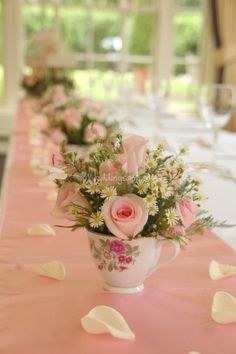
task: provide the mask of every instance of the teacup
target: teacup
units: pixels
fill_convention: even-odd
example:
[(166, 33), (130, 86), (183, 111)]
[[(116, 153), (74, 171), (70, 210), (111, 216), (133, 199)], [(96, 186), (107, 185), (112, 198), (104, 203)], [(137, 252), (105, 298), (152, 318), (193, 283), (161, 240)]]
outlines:
[[(112, 236), (95, 233), (88, 231), (88, 233), (90, 248), (95, 264), (100, 272), (105, 282), (103, 286), (106, 290), (117, 293), (136, 293), (142, 291), (144, 288), (143, 281), (155, 270), (160, 267), (169, 263), (175, 259), (179, 253), (180, 247), (178, 243), (174, 240), (158, 240), (152, 237), (145, 237), (129, 240), (123, 240)], [(173, 254), (170, 256), (159, 262), (163, 242), (170, 242), (173, 246)]]

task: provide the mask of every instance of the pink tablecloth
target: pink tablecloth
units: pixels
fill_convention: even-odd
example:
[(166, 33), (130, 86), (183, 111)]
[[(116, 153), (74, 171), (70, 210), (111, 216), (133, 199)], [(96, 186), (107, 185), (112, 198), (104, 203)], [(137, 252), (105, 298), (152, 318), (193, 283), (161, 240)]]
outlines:
[[(181, 255), (171, 264), (155, 272), (145, 283), (145, 291), (135, 295), (122, 295), (107, 293), (102, 288), (102, 281), (90, 258), (86, 236), (83, 231), (71, 232), (65, 229), (57, 229), (57, 237), (31, 237), (26, 235), (26, 227), (33, 223), (47, 222), (53, 225), (56, 221), (49, 215), (53, 204), (45, 198), (51, 188), (38, 186), (39, 177), (33, 174), (29, 165), (31, 148), (27, 141), (29, 116), (19, 114), (14, 137), (12, 160), (8, 172), (4, 206), (4, 213), (1, 224), (0, 259), (0, 354), (85, 354), (89, 353), (140, 354), (186, 354), (192, 350), (205, 354), (236, 354), (236, 324), (222, 325), (213, 322), (210, 316), (211, 303), (214, 293), (219, 290), (227, 291), (236, 297), (236, 277), (215, 281), (209, 280), (208, 267), (210, 260), (215, 259), (221, 262), (236, 263), (235, 252), (210, 232), (194, 238), (187, 250), (182, 251)], [(79, 320), (93, 307), (101, 304), (111, 306), (122, 313), (136, 336), (136, 340), (128, 341), (115, 339), (107, 334), (99, 335), (90, 335), (83, 330)], [(63, 282), (37, 276), (32, 270), (33, 264), (46, 262), (54, 259), (63, 260), (67, 275)]]

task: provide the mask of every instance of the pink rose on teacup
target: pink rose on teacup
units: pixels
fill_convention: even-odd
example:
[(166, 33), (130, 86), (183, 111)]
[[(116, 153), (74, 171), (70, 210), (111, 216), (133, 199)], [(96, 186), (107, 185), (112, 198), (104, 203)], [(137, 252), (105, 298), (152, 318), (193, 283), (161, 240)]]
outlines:
[(84, 134), (84, 139), (86, 143), (94, 143), (96, 140), (105, 138), (107, 134), (107, 130), (105, 126), (99, 123), (95, 122), (93, 123), (92, 121), (86, 128)]
[(119, 159), (123, 161), (122, 165), (122, 169), (128, 174), (132, 176), (136, 175), (138, 172), (139, 168), (143, 166), (145, 161), (147, 146), (148, 141), (144, 138), (142, 136), (136, 135), (128, 135), (122, 138), (122, 144), (124, 152), (123, 153), (119, 155)]
[(78, 109), (74, 108), (70, 108), (65, 111), (65, 115), (64, 118), (66, 125), (70, 128), (77, 128), (79, 125), (81, 121), (82, 117), (81, 113)]
[(147, 221), (148, 217), (148, 211), (147, 206), (144, 200), (140, 197), (136, 195), (132, 194), (128, 194), (121, 196), (115, 196), (109, 199), (103, 204), (102, 211), (105, 223), (110, 232), (114, 235), (121, 239), (127, 239), (135, 237), (143, 228)]
[(125, 254), (126, 249), (124, 244), (123, 241), (118, 240), (114, 240), (110, 242), (110, 246), (109, 247), (110, 251), (116, 253), (117, 255), (121, 255)]
[(66, 183), (59, 189), (56, 204), (52, 212), (52, 215), (58, 218), (63, 218), (74, 221), (79, 217), (75, 215), (74, 215), (72, 211), (72, 203), (78, 204), (84, 208), (90, 209), (89, 208), (90, 205), (86, 198), (82, 196), (78, 189), (78, 188), (77, 184), (72, 182), (72, 183), (68, 182), (70, 183)]
[(171, 233), (175, 234), (185, 235), (185, 230), (195, 222), (197, 215), (197, 207), (195, 203), (193, 202), (192, 198), (186, 198), (176, 203), (176, 209), (182, 223), (182, 225), (176, 225), (172, 228)]

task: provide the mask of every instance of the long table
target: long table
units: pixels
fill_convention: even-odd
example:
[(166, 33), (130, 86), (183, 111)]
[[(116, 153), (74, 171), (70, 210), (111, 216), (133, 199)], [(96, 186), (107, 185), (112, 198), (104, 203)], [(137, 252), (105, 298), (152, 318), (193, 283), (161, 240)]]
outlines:
[[(183, 250), (174, 262), (158, 270), (145, 281), (145, 289), (141, 293), (129, 295), (112, 294), (102, 289), (102, 281), (93, 264), (90, 254), (85, 230), (73, 232), (60, 228), (56, 229), (56, 237), (44, 236), (27, 236), (26, 228), (35, 223), (47, 223), (54, 225), (56, 220), (49, 214), (55, 202), (47, 200), (48, 193), (52, 190), (52, 186), (39, 186), (39, 176), (33, 173), (30, 163), (32, 148), (28, 140), (30, 115), (22, 108), (18, 110), (10, 159), (5, 180), (1, 225), (0, 252), (0, 352), (4, 354), (89, 354), (113, 352), (119, 354), (186, 354), (193, 350), (203, 354), (236, 354), (236, 324), (222, 325), (215, 323), (211, 318), (211, 305), (215, 291), (224, 290), (236, 296), (236, 277), (231, 277), (216, 281), (210, 279), (208, 273), (209, 262), (214, 259), (223, 263), (236, 264), (235, 250), (210, 231), (201, 236), (194, 236), (187, 249)], [(80, 323), (81, 318), (95, 306), (104, 304), (113, 307), (124, 316), (136, 337), (131, 341), (115, 339), (108, 334), (92, 335), (85, 332)], [(61, 260), (66, 266), (66, 279), (59, 281), (37, 275), (33, 271), (33, 266), (40, 263), (45, 263), (53, 260)]]

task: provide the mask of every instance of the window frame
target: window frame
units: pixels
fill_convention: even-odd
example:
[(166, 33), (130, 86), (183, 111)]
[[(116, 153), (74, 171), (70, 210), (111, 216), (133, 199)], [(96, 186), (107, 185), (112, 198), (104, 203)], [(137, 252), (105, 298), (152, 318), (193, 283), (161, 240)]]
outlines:
[[(60, 6), (73, 8), (74, 7), (84, 9), (90, 17), (93, 12), (106, 9), (107, 10), (116, 11), (120, 13), (121, 23), (119, 34), (124, 44), (120, 53), (110, 53), (102, 54), (94, 52), (93, 37), (93, 28), (91, 18), (86, 19), (92, 24), (89, 26), (88, 45), (85, 52), (74, 52), (74, 57), (76, 62), (86, 62), (86, 69), (92, 69), (95, 63), (109, 62), (117, 65), (116, 70), (122, 74), (126, 72), (130, 64), (150, 65), (151, 69), (150, 77), (152, 81), (152, 87), (157, 88), (161, 80), (169, 80), (171, 72), (172, 40), (173, 31), (172, 24), (174, 4), (174, 0), (154, 0), (148, 5), (137, 5), (133, 4), (127, 0), (120, 0), (118, 4), (103, 5), (95, 2), (97, 0), (86, 0), (86, 4), (67, 4), (62, 0), (50, 0), (52, 1), (42, 0), (35, 1), (29, 0), (24, 0), (24, 3), (32, 6), (41, 4), (42, 8), (48, 5), (54, 6), (54, 29), (59, 36), (60, 28)], [(127, 44), (125, 40), (127, 21), (128, 15), (131, 13), (147, 13), (154, 14), (157, 19), (154, 30), (153, 51), (150, 55), (137, 55), (129, 54)], [(44, 12), (42, 10), (42, 18)], [(160, 48), (162, 53), (160, 56)]]

